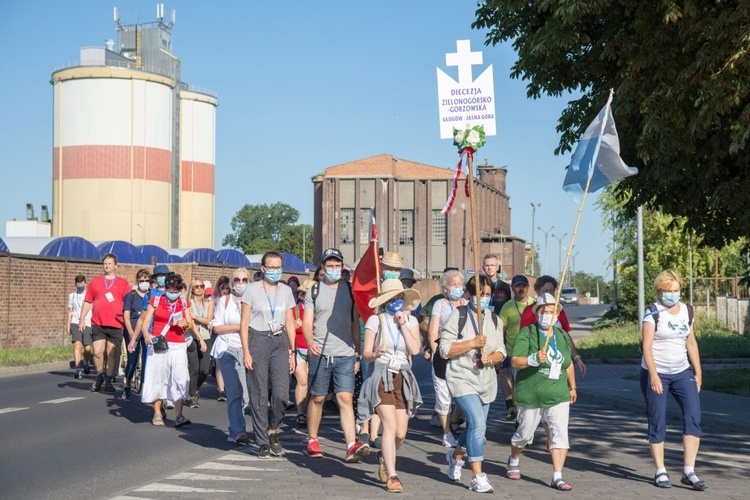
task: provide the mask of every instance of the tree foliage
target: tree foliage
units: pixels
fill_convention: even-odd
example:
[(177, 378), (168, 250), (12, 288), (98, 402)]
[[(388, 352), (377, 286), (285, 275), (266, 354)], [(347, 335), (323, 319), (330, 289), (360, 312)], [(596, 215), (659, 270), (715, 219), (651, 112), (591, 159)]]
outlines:
[(560, 115), (557, 130), (562, 134), (556, 153), (568, 152), (605, 102), (610, 88), (615, 90), (614, 108), (624, 162), (640, 169), (640, 173), (619, 182), (614, 192), (631, 218), (639, 205), (686, 218), (684, 226), (705, 236), (704, 242), (717, 247), (750, 233), (750, 210), (746, 209), (747, 194), (750, 190), (750, 31), (750, 2), (743, 0), (586, 0), (549, 0), (530, 2), (523, 0), (486, 0), (479, 3), (473, 28), (487, 30), (486, 44), (511, 41), (518, 56), (510, 75), (527, 81), (527, 95), (533, 98), (580, 93)]
[(303, 253), (303, 227), (305, 228), (308, 248), (311, 248), (312, 227), (308, 225), (295, 225), (300, 215), (296, 209), (284, 203), (277, 202), (270, 205), (265, 204), (255, 205), (245, 204), (233, 217), (231, 223), (232, 233), (225, 236), (221, 244), (240, 249), (247, 254), (259, 254), (268, 251), (286, 252), (293, 253), (302, 257)]

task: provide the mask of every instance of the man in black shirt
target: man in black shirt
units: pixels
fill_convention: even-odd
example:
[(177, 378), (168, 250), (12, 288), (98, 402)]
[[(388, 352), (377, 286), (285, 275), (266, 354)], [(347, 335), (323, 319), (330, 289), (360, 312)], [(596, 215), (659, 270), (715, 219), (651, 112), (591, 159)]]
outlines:
[(483, 271), (492, 281), (493, 292), (490, 305), (490, 309), (497, 315), (503, 307), (502, 306), (512, 298), (511, 288), (508, 283), (501, 280), (502, 268), (499, 259), (495, 254), (486, 254), (483, 260)]

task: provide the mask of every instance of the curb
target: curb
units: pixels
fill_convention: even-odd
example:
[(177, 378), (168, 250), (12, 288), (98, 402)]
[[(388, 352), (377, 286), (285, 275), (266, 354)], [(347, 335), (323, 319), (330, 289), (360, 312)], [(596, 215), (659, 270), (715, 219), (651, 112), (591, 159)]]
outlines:
[(52, 362), (39, 364), (20, 366), (4, 367), (0, 367), (0, 378), (8, 377), (26, 374), (40, 373), (54, 371), (70, 370), (69, 365), (70, 363), (66, 361), (59, 361), (57, 362)]

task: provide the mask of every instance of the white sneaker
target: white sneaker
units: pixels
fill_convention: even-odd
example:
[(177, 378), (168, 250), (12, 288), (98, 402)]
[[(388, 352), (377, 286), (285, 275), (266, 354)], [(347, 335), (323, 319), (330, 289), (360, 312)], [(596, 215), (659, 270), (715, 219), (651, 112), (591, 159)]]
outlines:
[(494, 491), (493, 488), (489, 482), (485, 473), (481, 473), (473, 478), (470, 485), (470, 490), (473, 491), (483, 493), (490, 493)]
[(458, 444), (456, 439), (455, 438), (452, 433), (447, 433), (449, 434), (444, 434), (442, 440), (442, 445), (445, 447), (449, 448), (453, 448), (457, 447)]
[(460, 481), (462, 468), (464, 465), (464, 460), (455, 460), (453, 456), (454, 450), (450, 450), (446, 452), (446, 459), (448, 466), (447, 474), (450, 479), (454, 481)]

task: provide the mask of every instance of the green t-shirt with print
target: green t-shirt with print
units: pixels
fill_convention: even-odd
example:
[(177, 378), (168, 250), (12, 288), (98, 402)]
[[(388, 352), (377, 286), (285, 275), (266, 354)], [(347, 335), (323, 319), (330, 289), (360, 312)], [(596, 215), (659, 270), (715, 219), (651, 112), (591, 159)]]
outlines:
[(514, 299), (510, 300), (504, 304), (500, 312), (499, 317), (502, 321), (505, 328), (505, 341), (506, 351), (510, 353), (513, 349), (515, 340), (519, 332), (522, 313), (527, 306), (534, 303), (534, 299), (527, 297), (524, 301), (518, 302)]
[[(570, 343), (566, 334), (560, 329), (555, 326), (553, 339), (551, 338), (546, 351), (548, 359), (557, 359), (562, 361), (561, 372), (558, 379), (549, 379), (550, 367), (549, 360), (537, 367), (528, 366), (517, 371), (516, 382), (516, 404), (528, 408), (548, 408), (570, 400), (569, 390), (567, 382), (567, 369), (572, 360)], [(545, 342), (545, 334), (535, 324), (521, 330), (515, 340), (512, 356), (519, 356), (526, 357), (542, 348)]]

